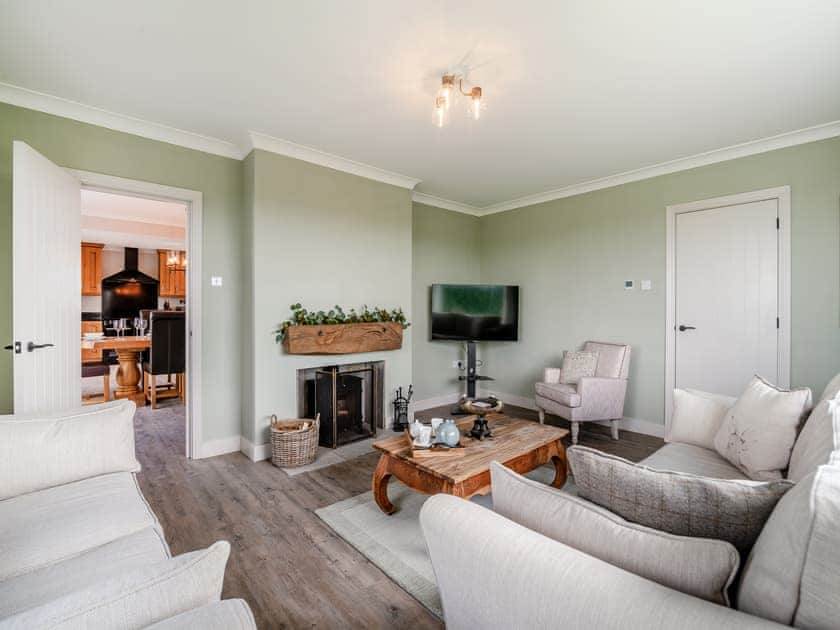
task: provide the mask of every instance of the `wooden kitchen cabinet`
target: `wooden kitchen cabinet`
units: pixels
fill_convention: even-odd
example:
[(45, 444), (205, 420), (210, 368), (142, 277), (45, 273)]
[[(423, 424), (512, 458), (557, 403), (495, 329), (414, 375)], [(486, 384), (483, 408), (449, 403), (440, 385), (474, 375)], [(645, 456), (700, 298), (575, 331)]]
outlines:
[[(83, 338), (85, 333), (94, 332), (102, 333), (103, 329), (101, 321), (81, 321), (81, 333)], [(98, 362), (102, 360), (102, 352), (95, 350), (87, 350), (83, 348), (81, 351), (81, 358), (82, 362)]]
[[(159, 288), (159, 297), (185, 298), (186, 294), (186, 269), (171, 269), (167, 267), (168, 250), (158, 250)], [(180, 252), (183, 258), (184, 252)]]
[(86, 296), (96, 296), (101, 295), (102, 265), (103, 253), (104, 244), (81, 242), (81, 295)]

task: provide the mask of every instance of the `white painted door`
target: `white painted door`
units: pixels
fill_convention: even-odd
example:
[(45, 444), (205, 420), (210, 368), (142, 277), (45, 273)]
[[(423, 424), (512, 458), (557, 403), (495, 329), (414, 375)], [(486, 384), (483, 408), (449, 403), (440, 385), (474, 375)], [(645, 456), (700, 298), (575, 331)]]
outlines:
[(13, 145), (13, 339), (20, 349), (14, 353), (14, 413), (55, 410), (79, 406), (81, 398), (80, 333), (81, 287), (80, 256), (80, 182), (24, 143), (16, 141)]
[(737, 396), (753, 375), (758, 374), (774, 383), (779, 383), (778, 347), (779, 285), (779, 258), (778, 199), (766, 200), (676, 214), (675, 222), (675, 387), (690, 388)]

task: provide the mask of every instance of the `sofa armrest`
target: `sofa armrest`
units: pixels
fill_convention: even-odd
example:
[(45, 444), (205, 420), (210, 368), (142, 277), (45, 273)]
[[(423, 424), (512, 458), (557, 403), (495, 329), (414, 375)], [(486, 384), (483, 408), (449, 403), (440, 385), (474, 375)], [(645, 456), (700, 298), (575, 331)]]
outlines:
[(779, 628), (783, 626), (675, 591), (613, 566), (523, 527), (487, 509), (455, 497), (441, 494), (428, 499), (421, 510), (420, 519), (440, 591), (447, 630), (561, 627), (571, 629), (623, 630), (628, 628), (700, 630)]
[(560, 383), (560, 368), (548, 367), (544, 369), (543, 382), (549, 384), (556, 384)]
[(581, 377), (578, 382), (577, 391), (581, 398), (581, 406), (584, 417), (603, 419), (619, 419), (623, 417), (624, 404), (627, 384), (627, 379), (603, 377)]
[(133, 420), (136, 407), (132, 401), (124, 400), (56, 413), (0, 416), (0, 500), (43, 489), (114, 472), (138, 472), (141, 466), (135, 457)]

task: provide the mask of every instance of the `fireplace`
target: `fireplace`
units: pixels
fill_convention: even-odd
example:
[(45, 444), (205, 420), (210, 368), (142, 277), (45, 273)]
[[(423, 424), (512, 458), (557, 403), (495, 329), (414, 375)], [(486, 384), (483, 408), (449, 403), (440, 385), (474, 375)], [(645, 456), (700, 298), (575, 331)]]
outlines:
[(333, 448), (375, 435), (377, 427), (382, 426), (384, 370), (384, 361), (323, 366), (298, 370), (298, 412), (300, 417), (313, 418), (320, 413), (320, 427), (319, 444), (326, 447)]

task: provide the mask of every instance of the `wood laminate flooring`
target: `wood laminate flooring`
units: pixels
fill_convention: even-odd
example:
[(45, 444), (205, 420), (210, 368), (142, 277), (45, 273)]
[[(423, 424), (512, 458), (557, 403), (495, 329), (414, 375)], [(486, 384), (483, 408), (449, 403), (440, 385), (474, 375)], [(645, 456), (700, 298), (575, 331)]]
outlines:
[[(266, 461), (253, 463), (239, 452), (202, 460), (187, 460), (184, 456), (184, 407), (170, 404), (153, 411), (148, 407), (138, 409), (135, 423), (137, 452), (143, 468), (138, 478), (145, 496), (159, 518), (174, 555), (205, 547), (223, 538), (232, 544), (223, 591), (224, 598), (241, 597), (251, 605), (259, 628), (442, 628), (442, 623), (314, 515), (316, 509), (370, 490), (372, 475), (379, 457), (377, 452), (292, 478)], [(619, 442), (611, 440), (607, 426), (583, 425), (580, 443), (638, 461), (663, 445), (661, 439), (623, 431)], [(417, 413), (419, 417), (448, 416), (448, 406)], [(518, 417), (537, 418), (534, 412), (509, 406), (505, 411)], [(565, 423), (549, 416), (549, 422), (566, 427)]]

